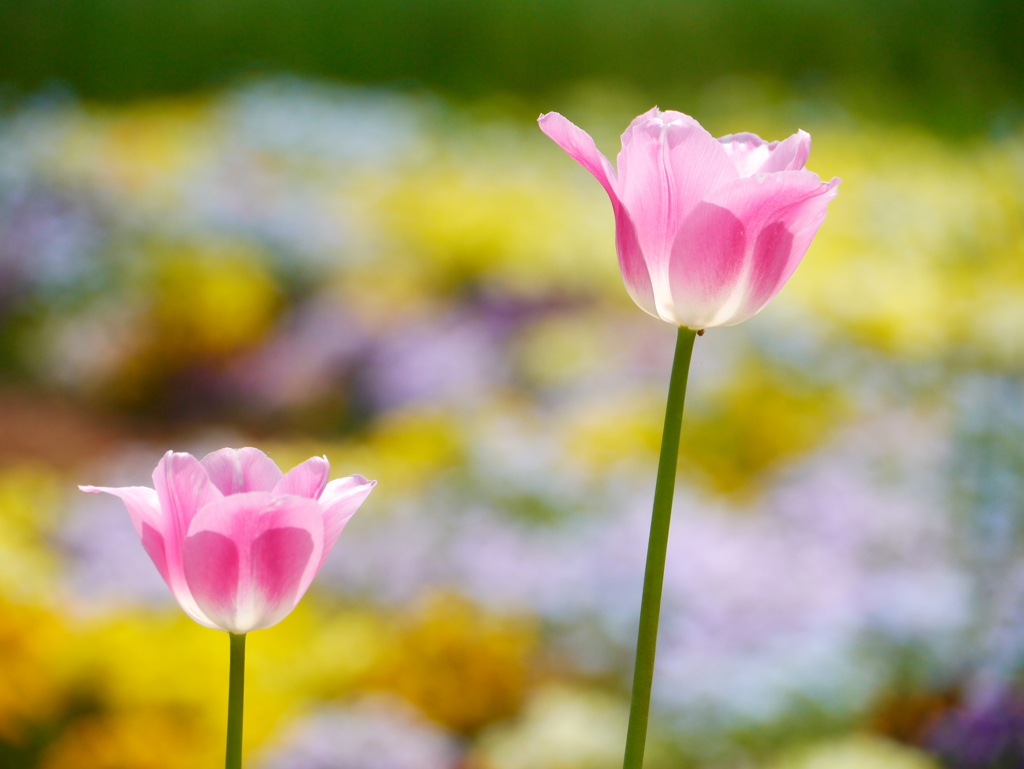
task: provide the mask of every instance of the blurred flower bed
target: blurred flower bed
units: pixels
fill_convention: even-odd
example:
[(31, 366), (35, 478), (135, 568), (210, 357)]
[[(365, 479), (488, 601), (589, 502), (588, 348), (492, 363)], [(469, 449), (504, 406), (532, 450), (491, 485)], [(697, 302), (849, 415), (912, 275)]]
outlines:
[[(161, 452), (258, 443), (283, 466), (325, 452), (338, 476), (360, 471), (381, 485), (350, 525), (306, 600), (284, 624), (251, 638), (245, 737), (251, 765), (271, 769), (601, 769), (620, 764), (649, 509), (672, 343), (671, 329), (637, 311), (621, 287), (604, 194), (533, 127), (426, 97), (271, 79), (203, 97), (112, 107), (40, 99), (0, 118), (0, 426), (0, 766), (105, 769), (215, 765), (222, 749), (228, 644), (180, 615), (117, 502), (73, 493), (76, 482), (143, 483)], [(709, 333), (697, 343), (666, 587), (650, 766), (812, 769), (1017, 766), (1024, 758), (1024, 377), (1024, 135), (952, 144), (914, 130), (811, 115), (812, 169), (845, 182), (804, 265), (773, 305), (750, 324)], [(755, 129), (773, 138), (793, 132), (789, 114), (721, 110), (718, 133)], [(617, 126), (620, 118), (581, 104), (596, 125)]]

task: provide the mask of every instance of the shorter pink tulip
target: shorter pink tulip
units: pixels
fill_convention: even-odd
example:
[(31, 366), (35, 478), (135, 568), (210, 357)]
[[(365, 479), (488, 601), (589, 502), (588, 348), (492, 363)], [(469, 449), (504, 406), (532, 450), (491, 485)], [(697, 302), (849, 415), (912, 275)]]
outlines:
[(839, 178), (826, 183), (804, 167), (810, 151), (810, 136), (802, 130), (782, 142), (767, 143), (750, 132), (715, 138), (687, 114), (653, 109), (635, 119), (623, 135), (617, 171), (597, 149), (592, 137), (556, 112), (539, 117), (540, 128), (600, 182), (611, 199), (616, 223), (616, 243), (621, 271), (628, 293), (644, 311), (667, 322), (694, 330), (740, 323), (763, 309), (793, 274), (824, 219), (828, 202), (836, 196)]
[(357, 474), (328, 483), (329, 465), (326, 458), (313, 457), (284, 474), (270, 458), (256, 448), (222, 449), (199, 460), (186, 453), (167, 452), (153, 473), (155, 488), (80, 486), (81, 491), (109, 493), (122, 498), (143, 545), (182, 609), (198, 624), (239, 634), (276, 625), (292, 611), (315, 577), (346, 524), (377, 483)]

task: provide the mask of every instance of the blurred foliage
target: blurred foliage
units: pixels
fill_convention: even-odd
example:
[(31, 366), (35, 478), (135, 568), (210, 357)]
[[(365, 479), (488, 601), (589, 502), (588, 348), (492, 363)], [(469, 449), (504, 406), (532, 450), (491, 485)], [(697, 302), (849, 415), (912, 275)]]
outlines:
[(858, 736), (840, 741), (803, 749), (773, 765), (773, 769), (936, 769), (940, 765), (918, 751), (877, 738)]
[(259, 341), (270, 328), (280, 303), (278, 286), (260, 265), (259, 254), (253, 254), (238, 246), (166, 248), (159, 244), (147, 250), (147, 272), (136, 294), (140, 316), (133, 320), (149, 330), (141, 337), (143, 346), (137, 349), (114, 383), (105, 389), (102, 396), (121, 406), (144, 407), (154, 400), (163, 400), (174, 406), (174, 393), (166, 390), (167, 383), (174, 384), (193, 367), (217, 366), (231, 355)]
[(89, 97), (125, 99), (218, 86), (240, 75), (287, 71), (363, 83), (412, 85), (472, 97), (502, 92), (519, 94), (535, 113), (539, 97), (584, 82), (610, 82), (645, 94), (648, 100), (678, 101), (723, 76), (746, 76), (791, 85), (809, 97), (855, 106), (887, 119), (913, 119), (953, 131), (984, 129), (996, 116), (1019, 118), (1024, 62), (1018, 41), (1024, 36), (1024, 13), (1014, 0), (864, 1), (646, 0), (638, 4), (603, 0), (445, 0), (382, 0), (370, 4), (346, 0), (263, 0), (257, 3), (202, 0), (21, 0), (0, 6), (0, 80), (30, 92), (56, 80)]

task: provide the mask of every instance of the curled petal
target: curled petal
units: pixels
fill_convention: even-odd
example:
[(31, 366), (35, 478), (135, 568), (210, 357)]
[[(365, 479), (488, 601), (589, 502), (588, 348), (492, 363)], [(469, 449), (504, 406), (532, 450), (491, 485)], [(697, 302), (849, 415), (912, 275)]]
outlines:
[(167, 558), (164, 531), (165, 521), (160, 511), (158, 495), (154, 489), (146, 487), (110, 487), (78, 486), (81, 491), (91, 493), (106, 493), (119, 497), (124, 503), (134, 527), (145, 549), (164, 580), (169, 583)]
[(651, 279), (637, 235), (635, 226), (618, 195), (616, 175), (609, 161), (597, 148), (592, 138), (587, 133), (559, 114), (552, 112), (541, 116), (538, 121), (540, 128), (546, 134), (599, 181), (608, 195), (613, 208), (616, 226), (616, 247), (620, 269), (628, 293), (637, 304), (648, 313), (657, 317)]
[(293, 468), (280, 479), (271, 492), (276, 496), (293, 495), (315, 500), (320, 497), (328, 481), (330, 467), (326, 457), (314, 457)]
[(788, 171), (744, 178), (716, 192), (694, 209), (683, 224), (673, 245), (670, 275), (674, 316), (677, 324), (695, 329), (736, 324), (759, 312), (778, 292), (795, 270), (824, 218), (828, 202), (836, 196), (839, 179), (824, 184), (813, 172)]
[(768, 143), (753, 133), (742, 133), (724, 136), (719, 141), (743, 178), (754, 174), (791, 170), (803, 170), (809, 155), (811, 146), (811, 138), (809, 134), (801, 130), (785, 140)]
[[(174, 489), (175, 465), (184, 465), (183, 477), (189, 476), (189, 462), (175, 457), (186, 457), (195, 460), (187, 454), (177, 455), (168, 452), (161, 461), (154, 475), (160, 474), (163, 480), (158, 486), (164, 486), (164, 493), (174, 500), (179, 512), (174, 515), (169, 514), (157, 490), (141, 487), (106, 487), (80, 486), (80, 490), (91, 493), (103, 492), (118, 496), (123, 501), (142, 544), (179, 605), (194, 621), (211, 628), (216, 627), (194, 601), (188, 588), (181, 566), (181, 546), (183, 535), (181, 528), (180, 507), (192, 509), (192, 501), (188, 493), (180, 494)], [(190, 496), (206, 498), (206, 494), (200, 492)]]
[(225, 495), (255, 491), (271, 491), (284, 475), (274, 462), (263, 451), (250, 447), (240, 449), (225, 448), (209, 454), (200, 461), (214, 485)]
[(811, 138), (809, 134), (801, 129), (797, 133), (780, 142), (774, 142), (770, 145), (771, 151), (769, 158), (762, 164), (756, 173), (772, 173), (782, 171), (797, 171), (804, 170), (811, 148)]
[(183, 547), (183, 568), (188, 585), (197, 604), (216, 626), (233, 633), (243, 633), (277, 624), (292, 611), (314, 578), (322, 559), (324, 528), (322, 511), (315, 501), (295, 496), (275, 497), (265, 492), (247, 492), (226, 497), (205, 507), (193, 520)]
[(320, 497), (319, 502), (324, 518), (324, 544), (321, 565), (330, 552), (348, 521), (361, 505), (375, 486), (377, 481), (371, 481), (359, 474), (329, 482)]
[(540, 115), (538, 122), (541, 130), (560, 146), (568, 154), (594, 176), (602, 185), (611, 199), (618, 199), (615, 189), (616, 177), (615, 170), (605, 156), (598, 150), (591, 136), (556, 111)]

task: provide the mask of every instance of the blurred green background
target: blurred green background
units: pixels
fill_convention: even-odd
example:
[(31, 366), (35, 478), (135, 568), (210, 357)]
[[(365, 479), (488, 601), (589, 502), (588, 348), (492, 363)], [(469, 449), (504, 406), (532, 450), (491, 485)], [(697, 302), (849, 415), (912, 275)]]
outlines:
[(163, 451), (259, 445), (284, 467), (326, 453), (336, 477), (358, 472), (380, 481), (299, 608), (280, 625), (250, 637), (246, 740), (253, 769), (613, 769), (620, 764), (649, 511), (674, 332), (631, 305), (616, 269), (611, 210), (599, 186), (535, 128), (536, 113), (556, 109), (590, 132), (610, 158), (628, 121), (654, 104), (691, 113), (716, 135), (750, 130), (777, 140), (802, 127), (814, 136), (810, 170), (845, 179), (806, 261), (772, 305), (743, 326), (709, 331), (696, 345), (668, 570), (649, 763), (653, 769), (1002, 769), (1024, 765), (1024, 25), (1024, 9), (1012, 2), (655, 2), (275, 1), (7, 0), (0, 16), (0, 768), (149, 769), (218, 765), (222, 749), (227, 672), (227, 639), (191, 623), (174, 605), (117, 501), (78, 494), (75, 484), (144, 485)]
[(643, 0), (634, 4), (603, 0), (443, 1), (385, 0), (370, 3), (353, 0), (167, 0), (19, 0), (0, 7), (0, 68), (7, 85), (23, 96), (56, 83), (70, 87), (82, 97), (118, 101), (191, 92), (236, 82), (237, 77), (283, 72), (376, 85), (424, 88), (463, 100), (515, 96), (534, 111), (549, 106), (551, 97), (586, 82), (614, 83), (637, 91), (647, 100), (686, 101), (723, 76), (751, 77), (789, 95), (831, 102), (886, 120), (916, 121), (956, 134), (990, 130), (994, 120), (1017, 121), (1021, 116), (1024, 81), (1024, 24), (1018, 3), (1008, 0), (880, 0), (823, 2), (819, 0)]

